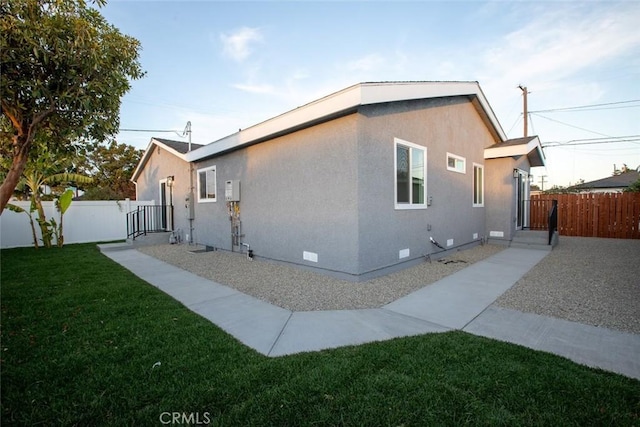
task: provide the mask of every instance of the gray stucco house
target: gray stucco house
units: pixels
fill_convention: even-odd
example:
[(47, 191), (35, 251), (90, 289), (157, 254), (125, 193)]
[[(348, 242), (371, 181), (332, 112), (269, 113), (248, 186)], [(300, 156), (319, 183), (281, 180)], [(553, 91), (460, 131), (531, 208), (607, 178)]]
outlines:
[(222, 249), (246, 252), (249, 247), (257, 257), (313, 267), (352, 280), (359, 280), (453, 250), (489, 239), (508, 243), (516, 230), (527, 225), (528, 176), (531, 167), (545, 165), (539, 138), (508, 139), (477, 82), (385, 82), (357, 84), (204, 146), (192, 145), (190, 152), (187, 143), (152, 138), (132, 178), (137, 186), (137, 200), (153, 200), (158, 204), (174, 206), (166, 214), (172, 216), (173, 229), (179, 230), (185, 241)]

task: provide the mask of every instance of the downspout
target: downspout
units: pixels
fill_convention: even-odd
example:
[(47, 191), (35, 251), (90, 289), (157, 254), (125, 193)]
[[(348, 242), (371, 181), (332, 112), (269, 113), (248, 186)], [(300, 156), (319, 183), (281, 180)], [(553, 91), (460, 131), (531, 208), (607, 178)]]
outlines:
[[(189, 226), (189, 245), (193, 245), (193, 229), (194, 231), (193, 222), (193, 216), (195, 215), (195, 202), (194, 198), (193, 177), (193, 164), (190, 160), (189, 165), (189, 174), (190, 178), (189, 199), (190, 206), (188, 206)], [(192, 216), (191, 212), (194, 212)]]
[(193, 224), (195, 213), (194, 187), (193, 180), (193, 164), (190, 160), (189, 165), (189, 176), (190, 180), (189, 195), (189, 204), (187, 207), (187, 214), (189, 218), (189, 245), (193, 245), (193, 234), (194, 228)]
[[(189, 203), (192, 204), (188, 207), (189, 225), (189, 245), (193, 245), (193, 217), (195, 214), (194, 186), (193, 171), (193, 162), (189, 160), (189, 176), (190, 180), (189, 189)], [(188, 134), (188, 152), (192, 151), (191, 134), (191, 122), (189, 121), (185, 130)], [(190, 213), (193, 212), (193, 215)]]

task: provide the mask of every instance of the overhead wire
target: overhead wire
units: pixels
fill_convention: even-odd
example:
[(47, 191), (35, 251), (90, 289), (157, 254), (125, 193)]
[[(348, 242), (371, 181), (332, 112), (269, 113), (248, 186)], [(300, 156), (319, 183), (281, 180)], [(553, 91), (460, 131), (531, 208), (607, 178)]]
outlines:
[(537, 116), (553, 122), (554, 122), (570, 127), (584, 131), (603, 136), (608, 137), (612, 137), (609, 135), (605, 134), (577, 126), (573, 125), (554, 119), (547, 117), (543, 115), (531, 112), (531, 114), (535, 114)]
[[(596, 104), (585, 105), (579, 106), (569, 107), (557, 108), (542, 110), (530, 111), (530, 113), (545, 113), (550, 112), (573, 111), (594, 111), (598, 110), (592, 107), (605, 107), (615, 105), (625, 104), (632, 103), (639, 103), (640, 99), (636, 99), (634, 100), (630, 100), (613, 102)], [(633, 105), (635, 106), (615, 107), (612, 108), (631, 108), (640, 107), (640, 105)], [(613, 109), (611, 108), (602, 108), (605, 109)]]
[(507, 133), (508, 134), (512, 133), (511, 132), (520, 121), (521, 119), (522, 113), (521, 113), (511, 127)]
[(631, 135), (633, 136), (617, 137), (602, 138), (588, 139), (579, 139), (562, 142), (556, 141), (544, 143), (543, 145), (544, 148), (548, 148), (568, 146), (587, 145), (609, 144), (618, 143), (640, 143), (640, 135)]
[(119, 128), (121, 129), (117, 129), (121, 132), (144, 132), (165, 133), (178, 132), (180, 131), (174, 130), (167, 130), (147, 129), (137, 129), (123, 128)]

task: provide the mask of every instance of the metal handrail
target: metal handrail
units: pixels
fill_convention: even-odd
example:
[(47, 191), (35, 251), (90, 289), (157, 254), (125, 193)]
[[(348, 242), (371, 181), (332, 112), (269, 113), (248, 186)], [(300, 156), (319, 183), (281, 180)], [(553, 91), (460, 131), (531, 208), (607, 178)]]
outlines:
[(149, 233), (170, 231), (173, 230), (173, 205), (145, 205), (139, 206), (133, 211), (126, 213), (127, 229), (127, 238), (135, 239), (140, 236)]
[(554, 233), (557, 231), (558, 225), (558, 200), (553, 199), (552, 202), (552, 206), (550, 210), (548, 224), (548, 244), (551, 246)]

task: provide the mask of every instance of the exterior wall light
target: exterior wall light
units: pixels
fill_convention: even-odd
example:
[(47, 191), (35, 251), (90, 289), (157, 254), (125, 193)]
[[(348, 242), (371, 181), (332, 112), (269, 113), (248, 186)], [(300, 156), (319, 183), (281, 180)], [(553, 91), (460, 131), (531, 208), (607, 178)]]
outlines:
[(519, 170), (514, 168), (513, 171), (513, 178), (516, 179), (519, 177), (520, 173), (520, 171)]
[(173, 185), (174, 180), (174, 176), (167, 176), (166, 180), (166, 184), (168, 187), (172, 187)]

